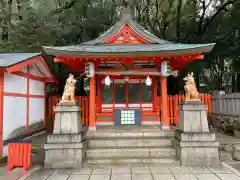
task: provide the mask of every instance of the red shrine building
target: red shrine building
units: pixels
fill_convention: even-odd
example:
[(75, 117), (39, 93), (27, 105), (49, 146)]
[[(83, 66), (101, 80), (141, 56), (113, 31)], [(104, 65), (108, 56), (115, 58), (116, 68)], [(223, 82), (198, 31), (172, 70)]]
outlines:
[[(94, 68), (94, 74), (90, 78), (89, 109), (89, 128), (94, 130), (97, 126), (112, 125), (116, 125), (120, 126), (129, 125), (159, 125), (164, 129), (168, 129), (170, 125), (169, 116), (167, 85), (167, 76), (173, 74), (190, 62), (194, 60), (201, 60), (205, 57), (203, 54), (211, 51), (215, 44), (179, 44), (171, 42), (158, 38), (136, 22), (132, 17), (130, 13), (124, 13), (121, 17), (121, 19), (105, 32), (95, 39), (77, 45), (56, 47), (43, 47), (47, 54), (55, 56), (54, 63), (64, 63), (71, 71), (81, 74), (85, 72), (85, 66), (90, 63), (91, 67)], [(171, 72), (167, 71), (170, 66)]]

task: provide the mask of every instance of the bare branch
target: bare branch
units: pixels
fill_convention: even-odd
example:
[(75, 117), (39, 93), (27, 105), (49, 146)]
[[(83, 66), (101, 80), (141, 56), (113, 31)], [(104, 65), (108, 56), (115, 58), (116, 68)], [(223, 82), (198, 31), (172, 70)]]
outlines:
[(207, 28), (213, 21), (218, 15), (219, 14), (223, 11), (226, 10), (227, 6), (231, 5), (237, 2), (238, 1), (240, 0), (230, 0), (221, 5), (211, 18), (208, 20), (200, 32), (200, 34), (203, 34), (206, 30)]
[(206, 5), (204, 0), (199, 2), (203, 3), (202, 4), (202, 15), (201, 13), (199, 24), (198, 23), (197, 35), (200, 35), (202, 31), (202, 27), (205, 14), (206, 10), (207, 10)]

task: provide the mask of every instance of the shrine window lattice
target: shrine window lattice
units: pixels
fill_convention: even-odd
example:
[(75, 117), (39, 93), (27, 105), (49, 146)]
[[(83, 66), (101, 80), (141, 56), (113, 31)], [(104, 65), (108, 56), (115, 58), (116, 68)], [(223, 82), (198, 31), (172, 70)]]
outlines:
[[(132, 83), (127, 84), (117, 83), (116, 84), (112, 84), (109, 86), (103, 85), (102, 92), (102, 102), (105, 103), (114, 103), (112, 102), (119, 103), (126, 103), (127, 98), (128, 99), (128, 103), (137, 103), (141, 102), (144, 103), (148, 103), (152, 102), (152, 86), (146, 86), (146, 84), (144, 83)], [(128, 95), (128, 98), (125, 97)]]

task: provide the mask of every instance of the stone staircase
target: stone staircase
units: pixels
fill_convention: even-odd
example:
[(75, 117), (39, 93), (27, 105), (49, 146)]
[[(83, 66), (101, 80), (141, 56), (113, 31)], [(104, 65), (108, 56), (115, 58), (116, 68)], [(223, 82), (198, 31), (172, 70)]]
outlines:
[(86, 156), (85, 163), (92, 164), (120, 164), (124, 163), (128, 164), (133, 163), (153, 163), (180, 164), (176, 157), (176, 152), (172, 144), (173, 131), (163, 131), (158, 128), (143, 128), (116, 128), (110, 127), (106, 128), (97, 129), (97, 132), (88, 131), (86, 136), (87, 144)]

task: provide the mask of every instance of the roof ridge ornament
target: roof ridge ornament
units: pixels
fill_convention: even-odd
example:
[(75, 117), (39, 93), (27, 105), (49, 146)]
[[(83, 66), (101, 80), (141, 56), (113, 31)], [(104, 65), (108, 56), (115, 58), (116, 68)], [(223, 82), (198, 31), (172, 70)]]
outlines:
[(122, 19), (131, 18), (132, 16), (132, 10), (129, 4), (128, 0), (121, 0), (120, 5), (120, 19)]

